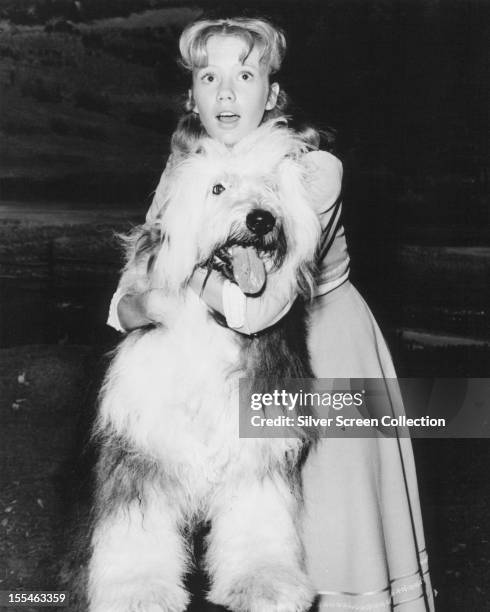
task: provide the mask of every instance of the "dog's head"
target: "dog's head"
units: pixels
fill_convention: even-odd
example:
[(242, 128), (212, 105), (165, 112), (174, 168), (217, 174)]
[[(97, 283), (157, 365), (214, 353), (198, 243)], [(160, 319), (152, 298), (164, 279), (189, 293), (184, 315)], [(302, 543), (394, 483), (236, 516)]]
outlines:
[(267, 278), (289, 283), (291, 287), (306, 294), (311, 290), (314, 257), (320, 234), (320, 224), (313, 207), (308, 189), (309, 182), (308, 169), (301, 161), (305, 146), (296, 134), (277, 121), (263, 125), (232, 149), (206, 138), (199, 142), (199, 147), (176, 166), (171, 174), (167, 201), (159, 219), (164, 233), (162, 245), (156, 259), (153, 273), (172, 291), (185, 286), (196, 267), (214, 268), (239, 284), (244, 292), (253, 295), (261, 293)]

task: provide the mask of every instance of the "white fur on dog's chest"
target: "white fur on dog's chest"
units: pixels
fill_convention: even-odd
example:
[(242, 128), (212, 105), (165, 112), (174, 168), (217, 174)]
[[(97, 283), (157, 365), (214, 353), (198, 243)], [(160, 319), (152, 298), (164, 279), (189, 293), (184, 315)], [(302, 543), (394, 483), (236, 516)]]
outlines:
[(100, 416), (103, 423), (108, 424), (137, 448), (169, 465), (192, 465), (198, 472), (204, 462), (208, 473), (212, 463), (215, 469), (229, 461), (238, 444), (238, 373), (235, 366), (240, 362), (240, 344), (236, 333), (221, 327), (213, 321), (202, 301), (190, 295), (178, 304), (169, 329), (163, 326), (139, 335), (129, 336), (121, 346), (108, 375)]

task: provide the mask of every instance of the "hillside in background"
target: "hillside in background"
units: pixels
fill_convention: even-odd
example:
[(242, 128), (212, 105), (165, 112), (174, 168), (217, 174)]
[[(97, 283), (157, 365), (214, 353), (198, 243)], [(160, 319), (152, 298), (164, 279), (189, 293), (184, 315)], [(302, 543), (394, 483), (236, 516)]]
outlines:
[(107, 19), (77, 26), (64, 21), (51, 22), (45, 25), (19, 26), (4, 21), (0, 34), (0, 85), (1, 101), (0, 130), (0, 175), (2, 200), (63, 198), (70, 200), (135, 201), (154, 189), (168, 152), (169, 137), (174, 128), (179, 105), (177, 82), (182, 77), (174, 59), (177, 38), (183, 23), (196, 13), (189, 10), (159, 9), (125, 18)]
[(181, 2), (169, 0), (0, 0), (0, 19), (8, 20), (18, 25), (26, 25), (43, 24), (53, 19), (63, 19), (81, 22), (113, 17), (126, 17), (134, 13), (164, 7), (181, 6)]
[(178, 37), (183, 25), (212, 6), (229, 14), (243, 12), (267, 14), (288, 32), (289, 50), (280, 80), (294, 101), (293, 112), (322, 126), (333, 125), (338, 129), (338, 151), (345, 164), (352, 226), (380, 228), (380, 235), (394, 229), (393, 209), (404, 211), (403, 226), (489, 226), (488, 123), (490, 65), (487, 42), (490, 31), (490, 5), (482, 1), (414, 2), (311, 0), (307, 2), (239, 1), (186, 3), (149, 0), (0, 0), (0, 81), (2, 110), (0, 120), (1, 199), (65, 198), (118, 200), (122, 195), (133, 198), (152, 189), (163, 165), (183, 94), (189, 83), (176, 64)]

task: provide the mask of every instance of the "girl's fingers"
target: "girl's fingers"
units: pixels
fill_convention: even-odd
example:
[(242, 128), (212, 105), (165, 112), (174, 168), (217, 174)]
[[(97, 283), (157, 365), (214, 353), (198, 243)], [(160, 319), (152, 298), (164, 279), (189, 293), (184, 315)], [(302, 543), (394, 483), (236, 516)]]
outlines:
[(161, 289), (151, 289), (145, 293), (145, 307), (146, 315), (151, 321), (160, 322), (162, 321), (164, 317), (166, 297), (165, 291)]

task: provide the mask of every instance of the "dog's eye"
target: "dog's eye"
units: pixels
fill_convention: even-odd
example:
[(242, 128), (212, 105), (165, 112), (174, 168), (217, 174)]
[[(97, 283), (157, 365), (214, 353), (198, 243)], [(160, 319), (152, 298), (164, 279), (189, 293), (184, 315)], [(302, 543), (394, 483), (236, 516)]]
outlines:
[(212, 193), (215, 195), (220, 195), (224, 190), (225, 192), (225, 188), (221, 183), (217, 183), (219, 184), (214, 185), (212, 189)]

